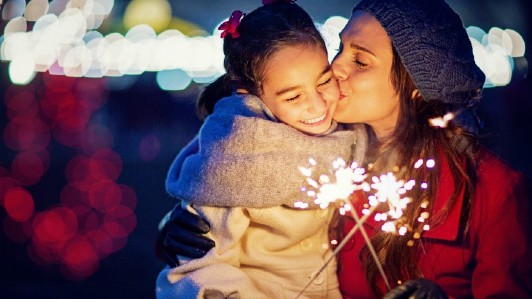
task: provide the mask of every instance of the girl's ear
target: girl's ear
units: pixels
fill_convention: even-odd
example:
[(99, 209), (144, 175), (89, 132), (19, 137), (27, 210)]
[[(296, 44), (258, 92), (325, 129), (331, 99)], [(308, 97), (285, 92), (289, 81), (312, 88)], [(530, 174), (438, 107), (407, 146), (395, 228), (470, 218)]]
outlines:
[(239, 94), (249, 94), (249, 92), (247, 90), (240, 88), (236, 90), (236, 93)]

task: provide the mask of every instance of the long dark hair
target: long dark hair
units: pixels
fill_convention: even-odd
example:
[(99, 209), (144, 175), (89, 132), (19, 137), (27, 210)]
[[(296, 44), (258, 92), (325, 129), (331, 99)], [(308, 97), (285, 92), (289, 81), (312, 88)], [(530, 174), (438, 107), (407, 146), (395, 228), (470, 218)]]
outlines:
[[(394, 57), (390, 79), (400, 98), (400, 113), (395, 130), (391, 137), (377, 144), (369, 155), (369, 160), (374, 162), (370, 171), (378, 175), (391, 166), (405, 166), (400, 173), (401, 178), (413, 179), (417, 182), (428, 182), (428, 189), (414, 188), (409, 195), (412, 199), (404, 212), (406, 219), (405, 224), (413, 229), (405, 236), (400, 236), (378, 230), (371, 240), (392, 287), (401, 281), (423, 277), (417, 265), (417, 256), (420, 252), (421, 241), (417, 241), (412, 244), (407, 244), (415, 232), (421, 230), (417, 221), (424, 201), (428, 202), (427, 211), (433, 211), (442, 163), (447, 163), (453, 175), (455, 189), (442, 212), (429, 218), (431, 227), (435, 227), (447, 217), (450, 210), (456, 203), (461, 189), (465, 189), (465, 198), (461, 216), (463, 232), (467, 230), (471, 201), (473, 197), (476, 178), (476, 156), (478, 149), (478, 143), (475, 136), (451, 123), (445, 128), (436, 128), (429, 125), (428, 119), (443, 115), (448, 112), (453, 112), (457, 108), (436, 100), (425, 101), (419, 93), (395, 49), (392, 47)], [(379, 289), (377, 281), (380, 276), (374, 261), (369, 255), (369, 251), (366, 247), (359, 253), (365, 267), (367, 280), (373, 294), (377, 299), (383, 296), (384, 290)], [(412, 167), (419, 158), (430, 158), (436, 160), (436, 166), (429, 171)], [(389, 165), (389, 157), (395, 157), (394, 165)]]
[(259, 95), (261, 91), (261, 84), (266, 63), (275, 52), (287, 46), (301, 45), (310, 46), (317, 46), (326, 51), (325, 42), (308, 13), (296, 4), (280, 2), (262, 6), (244, 16), (237, 28), (240, 37), (234, 38), (228, 34), (224, 39), (223, 51), (225, 56), (224, 63), (226, 73), (205, 88), (199, 97), (197, 103), (198, 113), (202, 118), (213, 112), (214, 106), (218, 100), (229, 95), (237, 89), (243, 89), (252, 94)]

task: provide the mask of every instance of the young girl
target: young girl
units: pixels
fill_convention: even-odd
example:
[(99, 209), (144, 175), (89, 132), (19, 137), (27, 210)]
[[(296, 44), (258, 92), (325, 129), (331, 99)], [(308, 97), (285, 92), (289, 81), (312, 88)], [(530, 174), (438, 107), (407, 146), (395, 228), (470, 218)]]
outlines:
[[(212, 228), (210, 236), (217, 245), (203, 258), (189, 261), (181, 260), (178, 267), (164, 269), (157, 278), (157, 298), (227, 298), (294, 298), (316, 274), (331, 253), (328, 243), (328, 225), (333, 211), (319, 208), (306, 200), (308, 196), (299, 190), (305, 181), (297, 167), (308, 166), (309, 158), (314, 158), (323, 169), (315, 169), (317, 174), (327, 171), (336, 158), (361, 160), (365, 149), (365, 131), (362, 127), (340, 128), (331, 120), (339, 97), (338, 87), (328, 62), (325, 44), (309, 15), (298, 6), (290, 1), (265, 5), (244, 16), (239, 23), (242, 12), (236, 11), (223, 26), (224, 48), (226, 74), (205, 89), (198, 103), (199, 110), (208, 114), (198, 136), (179, 154), (170, 169), (167, 179), (167, 191), (208, 221)], [(327, 269), (320, 274), (307, 289), (301, 298), (340, 298), (335, 263), (330, 263)], [(350, 149), (356, 140), (357, 146), (353, 156)]]

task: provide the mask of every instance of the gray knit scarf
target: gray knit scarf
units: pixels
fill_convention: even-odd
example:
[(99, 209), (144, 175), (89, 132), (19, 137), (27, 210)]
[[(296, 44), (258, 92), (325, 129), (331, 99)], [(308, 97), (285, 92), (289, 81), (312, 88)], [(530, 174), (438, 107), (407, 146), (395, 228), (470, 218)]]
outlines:
[(295, 201), (308, 202), (311, 208), (317, 208), (300, 188), (305, 185), (305, 178), (299, 170), (300, 166), (309, 167), (309, 157), (318, 162), (313, 173), (317, 176), (332, 171), (332, 161), (338, 158), (362, 163), (367, 147), (367, 134), (363, 125), (333, 125), (329, 131), (319, 136), (308, 135), (278, 121), (259, 98), (249, 95), (234, 95), (220, 100), (216, 105), (213, 114), (207, 117), (199, 133), (180, 153), (174, 161), (168, 173), (166, 184), (167, 191), (173, 196), (191, 203), (211, 206), (263, 208), (285, 205), (293, 208)]

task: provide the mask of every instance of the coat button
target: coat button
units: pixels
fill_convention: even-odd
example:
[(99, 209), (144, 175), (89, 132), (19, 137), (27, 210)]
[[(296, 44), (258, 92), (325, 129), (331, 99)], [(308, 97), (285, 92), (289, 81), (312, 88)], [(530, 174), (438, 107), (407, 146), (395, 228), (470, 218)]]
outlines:
[(320, 272), (317, 276), (315, 275), (319, 272), (317, 271), (316, 271), (312, 273), (309, 278), (311, 279), (315, 277), (316, 276), (316, 278), (311, 282), (316, 285), (320, 285), (324, 283), (325, 277), (323, 270), (321, 273)]
[(303, 251), (310, 251), (313, 247), (313, 243), (312, 241), (308, 239), (304, 239), (299, 243), (300, 247)]

